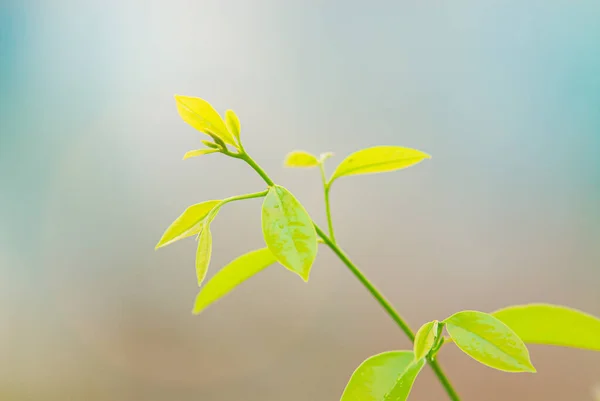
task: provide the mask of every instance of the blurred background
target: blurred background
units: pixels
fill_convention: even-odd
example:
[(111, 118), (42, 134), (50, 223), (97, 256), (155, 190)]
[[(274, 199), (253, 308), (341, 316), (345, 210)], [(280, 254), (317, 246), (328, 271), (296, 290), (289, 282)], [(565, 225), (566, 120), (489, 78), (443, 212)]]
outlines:
[[(444, 2), (380, 1), (147, 1), (1, 0), (0, 19), (0, 400), (32, 400), (337, 401), (352, 371), (372, 353), (411, 347), (408, 341), (354, 277), (326, 248), (321, 248), (308, 285), (278, 265), (268, 269), (198, 316), (190, 314), (196, 292), (193, 238), (154, 252), (154, 246), (167, 226), (190, 204), (263, 189), (261, 179), (243, 163), (216, 155), (182, 161), (184, 152), (198, 148), (205, 137), (178, 118), (173, 94), (196, 96), (209, 100), (221, 113), (231, 107), (240, 116), (245, 147), (277, 181), (292, 190), (318, 222), (325, 223), (318, 170), (284, 170), (281, 165), (287, 151), (334, 152), (329, 171), (347, 154), (364, 147), (385, 144), (418, 148), (434, 158), (401, 172), (341, 179), (331, 193), (338, 241), (414, 327), (463, 309), (490, 311), (512, 304), (532, 302), (562, 303), (600, 316), (600, 4), (596, 1), (486, 1)], [(600, 382), (600, 354), (531, 345), (537, 375), (503, 373), (481, 366), (449, 345), (440, 358), (464, 400), (592, 400), (592, 388)], [(261, 246), (260, 199), (226, 205), (213, 225), (214, 249), (210, 275), (238, 255)], [(428, 368), (417, 381), (410, 400), (434, 401), (447, 397)]]

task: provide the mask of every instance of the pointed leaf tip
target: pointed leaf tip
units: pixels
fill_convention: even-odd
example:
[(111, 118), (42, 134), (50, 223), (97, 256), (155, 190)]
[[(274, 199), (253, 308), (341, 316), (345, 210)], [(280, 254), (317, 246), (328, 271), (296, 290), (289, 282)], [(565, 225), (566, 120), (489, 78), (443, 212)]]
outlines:
[(225, 125), (225, 123), (219, 114), (210, 103), (203, 99), (194, 97), (175, 95), (176, 104), (179, 114), (184, 121), (196, 129), (211, 136), (214, 135), (224, 142), (233, 146), (237, 147), (236, 141)]
[(218, 200), (211, 200), (193, 205), (189, 207), (166, 229), (161, 238), (155, 247), (155, 250), (168, 245), (179, 240), (199, 233), (202, 227), (203, 220), (213, 208), (217, 206), (222, 201)]

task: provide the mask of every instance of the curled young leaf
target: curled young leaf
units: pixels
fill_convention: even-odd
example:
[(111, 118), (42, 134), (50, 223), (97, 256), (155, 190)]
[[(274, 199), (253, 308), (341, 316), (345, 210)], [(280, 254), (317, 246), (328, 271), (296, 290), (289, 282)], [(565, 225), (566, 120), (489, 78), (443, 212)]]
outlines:
[(276, 262), (276, 259), (267, 247), (259, 250), (252, 251), (237, 258), (224, 267), (209, 280), (200, 291), (196, 298), (193, 313), (198, 314), (208, 306), (226, 295), (243, 282), (266, 268)]
[(438, 325), (438, 321), (431, 321), (421, 326), (421, 328), (417, 331), (414, 342), (414, 347), (415, 359), (419, 359), (423, 358), (427, 355), (434, 345), (437, 337)]
[(156, 246), (155, 249), (168, 245), (180, 239), (188, 237), (199, 233), (202, 227), (202, 221), (208, 214), (212, 210), (222, 201), (219, 200), (210, 200), (190, 206), (169, 226)]
[(509, 327), (526, 343), (542, 344), (568, 347), (600, 351), (600, 319), (591, 315), (578, 310), (562, 306), (546, 304), (529, 304), (506, 307), (491, 314)]
[(262, 229), (265, 242), (272, 253), (283, 266), (298, 274), (304, 281), (308, 281), (311, 267), (316, 257), (317, 249), (317, 239), (315, 230), (311, 219), (307, 212), (301, 204), (288, 190), (283, 187), (275, 185), (270, 188), (268, 193), (264, 200), (262, 208)]
[(415, 379), (425, 363), (425, 359), (415, 360), (414, 355), (411, 351), (389, 351), (369, 357), (353, 373), (343, 393), (340, 401), (403, 401), (407, 399)]
[(286, 157), (284, 164), (287, 167), (314, 167), (319, 165), (319, 160), (313, 155), (307, 152), (303, 151), (294, 151), (289, 153)]
[(338, 178), (345, 176), (386, 172), (402, 169), (418, 163), (425, 159), (431, 158), (431, 156), (423, 152), (413, 149), (394, 146), (377, 146), (357, 151), (344, 159), (338, 166), (331, 177), (330, 182), (332, 182)]
[(218, 152), (218, 150), (216, 149), (199, 149), (197, 150), (189, 151), (184, 155), (183, 160), (185, 160), (192, 157), (196, 157), (204, 155)]
[(198, 130), (211, 136), (215, 136), (224, 142), (231, 145), (236, 146), (234, 138), (227, 128), (218, 112), (206, 101), (200, 98), (175, 95), (178, 112), (183, 120)]
[(202, 143), (206, 146), (213, 149), (218, 149), (219, 147), (220, 146), (211, 141), (207, 140), (201, 140)]
[(507, 372), (536, 372), (531, 362), (528, 350), (522, 340), (505, 324), (490, 314), (476, 311), (462, 311), (451, 316), (444, 321), (447, 330), (456, 345), (464, 352), (479, 362), (490, 367)]
[(239, 118), (233, 110), (226, 110), (226, 117), (225, 121), (227, 128), (229, 131), (237, 141), (239, 144), (240, 140), (240, 136), (241, 128)]

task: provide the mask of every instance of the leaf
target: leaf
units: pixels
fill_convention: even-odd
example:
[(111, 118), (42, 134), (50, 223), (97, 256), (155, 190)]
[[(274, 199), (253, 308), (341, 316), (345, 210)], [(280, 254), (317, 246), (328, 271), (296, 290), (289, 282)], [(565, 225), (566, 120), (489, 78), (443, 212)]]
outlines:
[(206, 101), (200, 98), (175, 95), (176, 102), (179, 114), (183, 120), (198, 130), (205, 133), (211, 133), (227, 143), (236, 146), (235, 140), (227, 128), (218, 112)]
[(219, 151), (216, 149), (199, 149), (197, 150), (189, 151), (184, 155), (183, 160), (193, 157), (201, 156), (202, 155), (214, 153)]
[(391, 391), (385, 396), (384, 401), (403, 401), (407, 400), (415, 380), (418, 375), (424, 366), (426, 361), (425, 359), (421, 358), (412, 362), (408, 367), (400, 376)]
[(319, 165), (319, 160), (313, 155), (307, 152), (303, 151), (293, 151), (287, 155), (284, 164), (287, 167), (314, 167)]
[(199, 287), (203, 281), (206, 276), (208, 268), (210, 263), (212, 250), (212, 235), (210, 229), (210, 223), (205, 221), (202, 228), (198, 241), (198, 245), (196, 255), (196, 273)]
[(288, 190), (283, 187), (275, 185), (271, 187), (263, 202), (262, 211), (262, 229), (264, 238), (268, 247), (280, 263), (285, 267), (301, 276), (304, 281), (308, 281), (311, 267), (316, 257), (317, 249), (317, 242), (316, 233), (311, 218), (301, 204)]
[(226, 295), (236, 287), (249, 278), (276, 262), (276, 259), (268, 248), (261, 249), (252, 251), (237, 258), (224, 267), (209, 280), (200, 291), (196, 298), (193, 313), (198, 314), (208, 306), (219, 299)]
[(343, 393), (340, 401), (399, 401), (406, 400), (417, 375), (424, 364), (426, 360), (415, 361), (412, 351), (390, 351), (369, 357), (353, 373)]
[(225, 120), (226, 126), (229, 131), (237, 141), (239, 144), (240, 140), (240, 134), (241, 130), (239, 118), (233, 110), (226, 110), (226, 118)]
[(402, 169), (418, 163), (425, 159), (431, 158), (431, 156), (418, 150), (394, 146), (377, 146), (357, 151), (344, 159), (338, 166), (331, 177), (330, 182), (343, 176), (378, 173), (392, 171)]
[(429, 352), (432, 348), (435, 342), (437, 334), (438, 328), (438, 321), (432, 321), (424, 324), (417, 332), (414, 342), (414, 347), (415, 359), (420, 359), (425, 357)]
[(507, 307), (491, 314), (508, 326), (526, 343), (542, 344), (577, 348), (600, 351), (600, 319), (578, 310), (562, 306), (546, 304), (530, 304)]
[(524, 343), (509, 327), (493, 316), (482, 312), (472, 311), (463, 311), (455, 314), (445, 320), (445, 327), (457, 346), (465, 353), (484, 365), (500, 370), (510, 372), (532, 372), (536, 371), (531, 363), (529, 353)]
[(210, 200), (190, 206), (169, 226), (156, 246), (155, 249), (168, 245), (176, 241), (199, 233), (202, 227), (202, 221), (208, 214), (212, 210), (222, 201), (218, 200)]

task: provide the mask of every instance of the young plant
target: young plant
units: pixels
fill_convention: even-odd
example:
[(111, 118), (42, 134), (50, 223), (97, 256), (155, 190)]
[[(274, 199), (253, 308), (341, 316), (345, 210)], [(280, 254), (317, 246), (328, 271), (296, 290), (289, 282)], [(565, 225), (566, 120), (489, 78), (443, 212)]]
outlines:
[[(245, 281), (276, 262), (308, 282), (319, 243), (323, 243), (334, 252), (378, 302), (414, 345), (413, 350), (391, 351), (369, 357), (354, 371), (341, 397), (341, 401), (402, 401), (407, 399), (416, 378), (426, 364), (431, 367), (451, 400), (459, 401), (459, 396), (437, 361), (437, 355), (445, 343), (453, 343), (462, 351), (481, 364), (506, 372), (535, 372), (526, 344), (542, 344), (600, 351), (600, 319), (577, 310), (549, 304), (532, 304), (513, 306), (490, 313), (475, 311), (461, 311), (440, 321), (436, 320), (423, 324), (415, 334), (401, 316), (339, 246), (335, 238), (329, 198), (333, 182), (344, 177), (401, 170), (431, 157), (427, 154), (417, 150), (393, 146), (379, 146), (360, 150), (346, 157), (327, 179), (324, 164), (333, 154), (325, 153), (317, 157), (304, 151), (295, 151), (287, 155), (285, 166), (301, 168), (320, 168), (328, 227), (327, 233), (313, 221), (303, 206), (290, 191), (274, 182), (246, 151), (241, 140), (241, 127), (237, 115), (231, 110), (226, 111), (224, 120), (206, 100), (192, 97), (175, 96), (178, 111), (183, 120), (212, 139), (203, 141), (207, 148), (187, 152), (183, 159), (217, 153), (245, 162), (264, 180), (266, 187), (257, 192), (218, 200), (210, 200), (190, 206), (165, 231), (156, 248), (162, 247), (189, 236), (197, 236), (196, 273), (200, 288), (192, 312), (197, 314)], [(210, 264), (212, 244), (210, 224), (226, 203), (264, 197), (262, 205), (262, 230), (266, 247), (246, 253), (223, 267), (206, 283), (202, 285)]]

